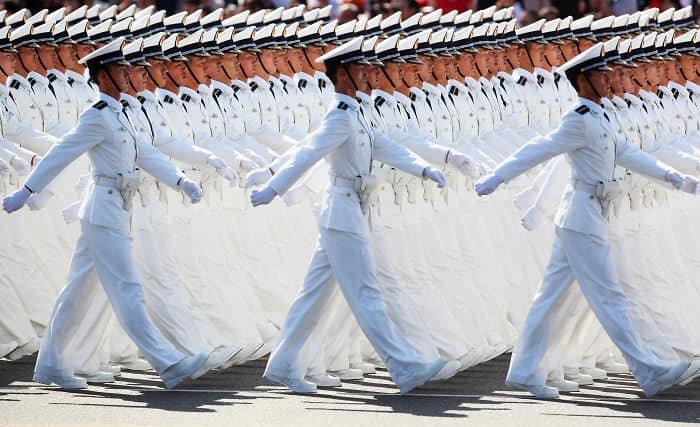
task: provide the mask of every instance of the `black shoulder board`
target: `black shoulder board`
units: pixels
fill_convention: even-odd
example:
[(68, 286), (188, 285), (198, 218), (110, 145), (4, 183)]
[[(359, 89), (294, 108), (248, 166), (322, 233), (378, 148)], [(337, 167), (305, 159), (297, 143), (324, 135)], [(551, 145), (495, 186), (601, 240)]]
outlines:
[(72, 86), (75, 81), (73, 78), (68, 78), (67, 81), (68, 84)]
[(239, 91), (240, 91), (241, 87), (234, 85), (232, 85), (232, 88), (235, 94), (236, 93)]
[(212, 93), (215, 98), (217, 98), (223, 94), (221, 93), (223, 93), (221, 89), (216, 88)]
[(174, 100), (171, 96), (167, 95), (166, 95), (163, 100), (165, 102), (171, 104), (175, 101)]
[(127, 101), (122, 99), (121, 101), (120, 99), (120, 103), (121, 103), (123, 107), (128, 107), (129, 105)]
[(584, 105), (582, 105), (575, 109), (575, 110), (577, 113), (583, 115), (588, 113), (589, 111), (590, 113), (590, 108)]
[(673, 94), (676, 99), (679, 97), (680, 93), (677, 88), (672, 88), (671, 90)]
[(139, 95), (137, 98), (137, 99), (142, 105), (145, 102), (146, 98), (142, 96)]
[(544, 82), (545, 78), (543, 76), (539, 75), (538, 77), (537, 75), (537, 81), (539, 85), (542, 85)]
[(100, 110), (104, 109), (108, 104), (104, 101), (98, 101), (97, 103), (93, 104), (93, 106), (92, 107), (97, 109)]
[(451, 87), (449, 93), (452, 95), (458, 95), (459, 91), (459, 90), (456, 86), (452, 86), (454, 87)]
[(189, 102), (191, 100), (191, 96), (186, 94), (182, 94), (184, 95), (181, 95), (181, 100), (185, 102)]
[(251, 91), (255, 91), (260, 86), (255, 82), (251, 82), (249, 86), (250, 86)]
[(414, 93), (411, 93), (410, 92), (409, 97), (411, 101), (415, 101), (417, 97)]
[(15, 80), (10, 84), (10, 87), (14, 89), (18, 89), (20, 86), (20, 85), (19, 81)]
[(560, 74), (555, 74), (554, 81), (558, 84), (562, 77), (562, 75)]
[(350, 107), (349, 106), (348, 104), (344, 102), (340, 102), (337, 107), (337, 108), (342, 110), (346, 110)]
[(383, 97), (379, 96), (380, 97), (375, 98), (375, 105), (378, 107), (382, 106), (385, 102), (385, 99)]
[(319, 82), (318, 80), (319, 86), (322, 90), (323, 89), (326, 87), (327, 83), (326, 81), (320, 78), (319, 77)]
[(522, 76), (518, 79), (517, 83), (520, 85), (524, 86), (526, 84), (527, 80), (524, 76)]
[(630, 107), (632, 103), (628, 98), (627, 100), (625, 100), (626, 103), (628, 107)]
[(305, 79), (300, 79), (298, 82), (298, 87), (301, 89), (306, 88), (306, 87), (308, 83)]
[(664, 93), (660, 90), (657, 91), (657, 97), (658, 95), (659, 99), (663, 99), (664, 95)]
[(47, 75), (47, 80), (48, 78), (49, 82), (54, 82), (57, 78), (56, 74), (50, 73)]
[(28, 77), (28, 80), (31, 86), (34, 86), (36, 84), (36, 80), (35, 79), (30, 77), (29, 79)]

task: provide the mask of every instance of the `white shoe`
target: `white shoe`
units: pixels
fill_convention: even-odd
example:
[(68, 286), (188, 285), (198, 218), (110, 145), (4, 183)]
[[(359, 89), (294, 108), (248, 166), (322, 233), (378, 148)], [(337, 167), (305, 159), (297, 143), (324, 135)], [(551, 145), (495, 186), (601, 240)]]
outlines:
[(366, 362), (360, 362), (358, 363), (351, 363), (350, 366), (351, 369), (356, 369), (361, 371), (363, 375), (374, 374), (376, 373), (376, 369), (374, 365), (370, 363)]
[(459, 372), (461, 365), (459, 361), (453, 360), (447, 362), (437, 373), (428, 380), (428, 382), (443, 381), (451, 378), (455, 376)]
[(572, 374), (567, 374), (565, 373), (564, 377), (566, 381), (571, 381), (576, 383), (579, 385), (594, 385), (594, 381), (592, 377), (589, 375), (585, 375), (580, 373)]
[(539, 399), (543, 399), (550, 400), (559, 398), (559, 391), (555, 388), (543, 385), (529, 385), (521, 384), (510, 381), (506, 381), (506, 385), (511, 388), (515, 390), (524, 391), (528, 392), (534, 396)]
[(275, 342), (269, 341), (271, 342), (266, 342), (261, 345), (253, 354), (249, 356), (248, 360), (257, 360), (271, 353), (275, 346)]
[(110, 373), (115, 377), (121, 375), (121, 370), (118, 366), (108, 363), (104, 364), (100, 364), (98, 371)]
[(603, 370), (598, 368), (582, 367), (581, 369), (580, 367), (580, 373), (591, 376), (594, 380), (603, 380), (607, 379), (607, 375), (606, 371)]
[(321, 374), (317, 375), (313, 375), (305, 377), (306, 381), (316, 384), (316, 386), (321, 387), (341, 387), (342, 383), (339, 378), (331, 375), (325, 374)]
[(75, 374), (76, 377), (85, 379), (89, 385), (91, 383), (98, 384), (107, 383), (111, 383), (115, 381), (114, 377), (111, 373), (98, 371), (98, 372), (89, 373), (77, 372)]
[(460, 371), (465, 370), (477, 365), (483, 357), (483, 352), (479, 349), (473, 346), (468, 352), (461, 356), (457, 359), (460, 364)]
[(345, 370), (333, 371), (328, 371), (328, 373), (339, 378), (341, 380), (361, 380), (364, 378), (361, 370), (357, 369), (343, 369)]
[(129, 370), (144, 372), (152, 370), (151, 366), (146, 360), (139, 358), (133, 360), (121, 362), (117, 363), (121, 368)]
[(177, 363), (169, 367), (160, 375), (166, 387), (170, 389), (173, 388), (186, 379), (193, 379), (196, 375), (200, 376), (207, 372), (204, 368), (204, 365), (208, 355), (205, 353), (201, 353), (190, 357), (185, 357)]
[(627, 365), (615, 362), (608, 362), (597, 365), (597, 368), (601, 369), (607, 372), (607, 374), (624, 374), (629, 373), (629, 369)]
[(301, 379), (296, 379), (281, 377), (266, 373), (262, 376), (271, 382), (285, 386), (295, 393), (304, 394), (313, 394), (317, 392), (317, 387), (314, 383)]
[(7, 356), (8, 359), (14, 361), (33, 354), (39, 350), (41, 343), (41, 338), (32, 338), (26, 343), (10, 352)]
[(234, 348), (236, 347), (219, 346), (214, 349), (209, 355), (205, 364), (210, 370), (219, 368), (224, 369), (230, 366), (226, 366), (228, 362), (234, 360), (235, 356), (242, 351), (242, 347)]
[(579, 391), (579, 386), (576, 382), (572, 381), (564, 380), (550, 380), (552, 381), (547, 381), (546, 386), (556, 388), (560, 392), (575, 392)]
[(36, 372), (33, 377), (33, 381), (43, 384), (48, 385), (54, 384), (58, 385), (62, 389), (68, 390), (77, 389), (83, 389), (88, 387), (88, 383), (84, 378), (80, 378), (73, 376), (66, 376), (46, 375)]
[(676, 383), (681, 386), (686, 386), (700, 376), (700, 360), (692, 360), (690, 365), (682, 375), (678, 379)]

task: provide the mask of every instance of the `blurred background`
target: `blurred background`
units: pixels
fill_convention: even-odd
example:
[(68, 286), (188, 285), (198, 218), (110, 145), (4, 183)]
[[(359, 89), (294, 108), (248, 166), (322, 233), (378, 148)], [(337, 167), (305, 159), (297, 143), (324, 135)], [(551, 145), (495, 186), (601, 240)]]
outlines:
[(62, 6), (72, 9), (83, 5), (102, 4), (106, 6), (119, 3), (121, 9), (135, 2), (139, 8), (154, 4), (157, 8), (166, 10), (170, 14), (181, 10), (191, 11), (200, 8), (206, 11), (212, 11), (220, 7), (225, 9), (228, 16), (245, 9), (254, 10), (307, 4), (308, 8), (322, 7), (329, 4), (333, 6), (333, 16), (341, 22), (346, 22), (361, 15), (372, 16), (379, 14), (387, 15), (400, 10), (405, 18), (417, 12), (442, 8), (444, 12), (454, 10), (481, 9), (496, 4), (499, 8), (513, 6), (520, 25), (526, 25), (541, 18), (552, 19), (556, 17), (572, 16), (577, 17), (592, 13), (598, 17), (622, 14), (653, 7), (657, 7), (663, 10), (672, 7), (677, 8), (693, 5), (695, 17), (700, 13), (700, 0), (140, 0), (136, 1), (100, 0), (85, 1), (67, 0), (0, 0), (0, 5), (11, 12), (25, 7), (33, 11), (58, 8)]

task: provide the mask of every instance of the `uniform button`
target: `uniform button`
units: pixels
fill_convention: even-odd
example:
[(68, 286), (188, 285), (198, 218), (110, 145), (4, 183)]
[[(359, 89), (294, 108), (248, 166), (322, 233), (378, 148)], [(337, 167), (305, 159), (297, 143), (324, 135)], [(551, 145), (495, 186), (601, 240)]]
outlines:
[(589, 199), (592, 200), (594, 199), (594, 196), (593, 195), (589, 195)]
[(113, 190), (109, 189), (107, 193), (110, 195), (113, 194)]
[(351, 193), (346, 193), (347, 198), (348, 197), (351, 197)]

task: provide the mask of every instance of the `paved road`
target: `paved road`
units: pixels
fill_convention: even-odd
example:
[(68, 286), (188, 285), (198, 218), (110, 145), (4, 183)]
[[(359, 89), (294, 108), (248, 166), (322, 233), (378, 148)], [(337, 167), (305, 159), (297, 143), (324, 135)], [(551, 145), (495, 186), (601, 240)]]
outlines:
[(117, 383), (78, 392), (64, 392), (31, 383), (32, 359), (11, 363), (0, 360), (0, 426), (35, 425), (85, 426), (89, 425), (122, 426), (215, 426), (220, 425), (347, 426), (438, 426), (443, 425), (536, 426), (659, 425), (661, 421), (676, 423), (700, 423), (700, 381), (683, 388), (673, 389), (654, 399), (644, 399), (630, 376), (618, 376), (564, 397), (558, 402), (543, 402), (526, 397), (524, 393), (509, 391), (502, 385), (509, 357), (503, 357), (465, 372), (448, 382), (422, 389), (408, 396), (399, 396), (385, 373), (370, 376), (363, 382), (348, 382), (340, 389), (326, 389), (313, 396), (295, 396), (261, 379), (263, 363), (257, 362), (204, 376), (200, 380), (183, 384), (179, 390), (165, 391), (154, 374), (125, 373)]

